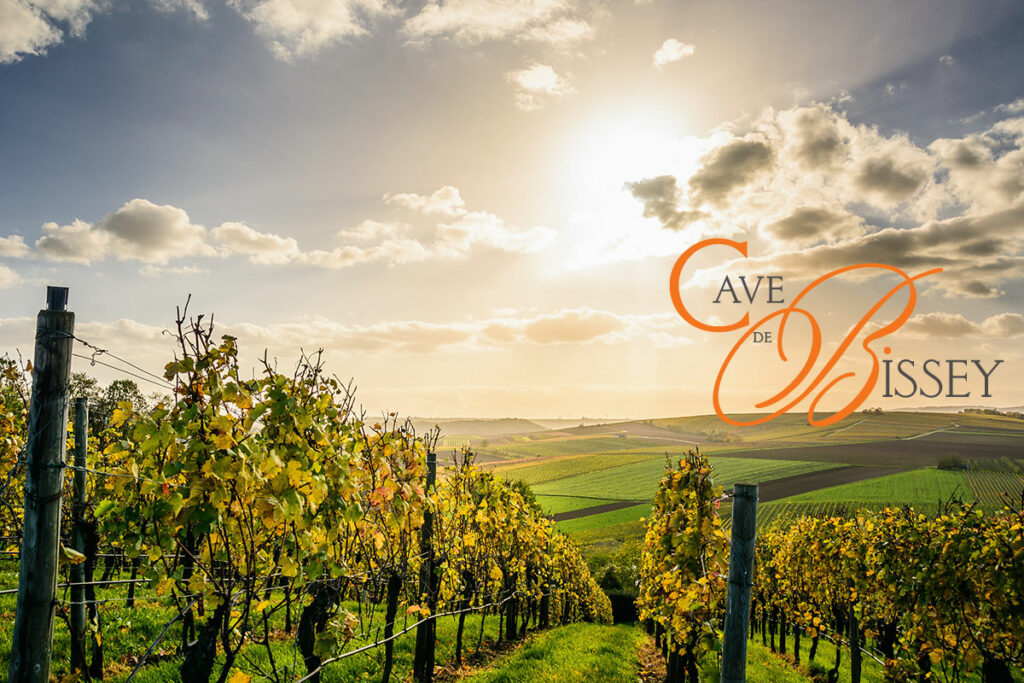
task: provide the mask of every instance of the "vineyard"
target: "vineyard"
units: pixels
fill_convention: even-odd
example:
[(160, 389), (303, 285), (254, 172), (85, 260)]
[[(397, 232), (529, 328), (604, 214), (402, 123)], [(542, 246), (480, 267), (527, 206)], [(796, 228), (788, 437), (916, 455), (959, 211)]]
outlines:
[[(28, 532), (50, 510), (59, 545), (55, 603), (41, 605), (52, 624), (53, 674), (60, 680), (290, 681), (349, 680), (370, 671), (382, 682), (409, 676), (429, 682), (437, 660), (459, 662), (486, 639), (520, 640), (530, 629), (577, 621), (610, 621), (610, 605), (576, 547), (543, 514), (526, 488), (477, 469), (467, 449), (438, 478), (433, 454), (437, 433), (419, 433), (390, 413), (374, 423), (355, 413), (350, 388), (324, 372), (320, 356), (302, 356), (291, 373), (282, 373), (264, 359), (262, 374), (243, 380), (235, 338), (215, 339), (212, 324), (178, 314), (176, 357), (158, 378), (170, 396), (148, 411), (122, 401), (104, 429), (89, 431), (84, 401), (76, 405), (76, 420), (69, 426), (66, 381), (71, 354), (65, 354), (63, 398), (53, 420), (41, 421), (35, 395), (54, 364), (33, 368), (5, 358), (0, 369), (0, 453), (5, 481), (0, 492), (0, 531), (8, 540), (0, 607), (10, 614), (17, 593), (17, 622), (2, 626), (13, 681), (50, 642), (19, 642), (31, 603), (22, 604), (26, 552), (37, 541)], [(36, 356), (58, 356), (75, 342), (93, 350), (92, 358), (109, 353), (49, 324), (40, 324)], [(58, 459), (53, 467), (32, 459), (47, 437), (57, 433)], [(39, 496), (39, 477), (59, 475), (57, 496)], [(40, 321), (70, 313), (42, 311)], [(16, 577), (20, 542), (22, 584)], [(65, 448), (75, 451), (74, 463), (63, 457)]]
[[(849, 654), (849, 680), (857, 683), (868, 668), (877, 673), (867, 680), (905, 681), (930, 680), (1011, 683), (1024, 666), (1024, 504), (1019, 497), (1015, 505), (987, 511), (981, 505), (950, 501), (927, 514), (909, 507), (856, 512), (824, 508), (807, 508), (820, 516), (801, 516), (789, 525), (772, 524), (757, 540), (749, 634), (782, 655), (790, 652), (797, 666), (805, 655), (829, 682), (839, 680), (844, 651)], [(660, 485), (644, 541), (639, 605), (642, 616), (669, 657), (669, 681), (698, 681), (698, 669), (714, 661), (720, 649), (729, 547), (717, 512), (727, 497), (711, 482), (711, 467), (704, 455), (690, 454), (666, 474)], [(831, 662), (815, 662), (820, 641), (830, 644)]]

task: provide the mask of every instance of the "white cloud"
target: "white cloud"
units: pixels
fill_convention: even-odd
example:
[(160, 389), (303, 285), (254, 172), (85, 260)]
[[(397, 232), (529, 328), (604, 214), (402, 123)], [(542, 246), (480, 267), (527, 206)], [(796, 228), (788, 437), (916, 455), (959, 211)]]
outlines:
[(657, 51), (653, 54), (653, 65), (660, 70), (666, 65), (694, 55), (696, 51), (696, 47), (691, 44), (687, 44), (673, 38), (664, 41)]
[[(515, 311), (484, 318), (441, 322), (410, 320), (383, 321), (370, 324), (348, 324), (321, 317), (305, 317), (289, 322), (262, 325), (253, 323), (218, 323), (216, 333), (236, 336), (252, 356), (263, 349), (293, 353), (302, 348), (321, 347), (329, 352), (392, 353), (426, 353), (438, 351), (488, 351), (511, 346), (534, 346), (642, 343), (661, 348), (676, 348), (694, 343), (687, 337), (676, 334), (683, 328), (675, 314), (636, 315), (581, 308), (559, 310), (547, 313), (519, 314)], [(149, 355), (155, 357), (154, 367), (166, 361), (171, 349), (163, 327), (122, 319), (111, 322), (81, 322), (75, 330), (83, 339), (101, 348), (134, 349), (133, 360)], [(31, 334), (31, 322), (28, 318), (0, 319), (0, 345), (12, 346)]]
[(7, 266), (0, 265), (0, 289), (6, 289), (22, 281), (19, 274)]
[[(49, 48), (61, 43), (67, 37), (82, 37), (88, 25), (97, 14), (110, 8), (112, 4), (107, 0), (0, 0), (0, 64), (11, 63), (32, 55), (44, 55)], [(185, 10), (198, 19), (207, 19), (207, 12), (202, 0), (150, 0), (159, 9), (166, 12)]]
[(452, 223), (440, 224), (437, 228), (438, 246), (443, 249), (450, 249), (456, 252), (466, 253), (475, 246), (482, 246), (507, 252), (530, 253), (544, 250), (554, 242), (556, 234), (553, 230), (540, 226), (524, 231), (510, 227), (500, 218), (492, 214), (484, 212), (468, 212)]
[(62, 226), (52, 222), (43, 225), (44, 235), (36, 243), (36, 252), (48, 260), (77, 262), (86, 264), (110, 258), (165, 264), (171, 259), (192, 256), (212, 256), (217, 252), (208, 244), (206, 228), (192, 224), (185, 210), (168, 205), (158, 206), (147, 200), (138, 198), (130, 201), (95, 224), (90, 224), (80, 220)]
[(24, 242), (24, 238), (18, 234), (12, 236), (0, 238), (0, 257), (19, 258), (24, 258), (28, 256), (30, 252), (29, 246)]
[(572, 44), (590, 38), (593, 30), (572, 0), (523, 0), (519, 2), (504, 2), (493, 0), (429, 0), (419, 12), (406, 21), (401, 32), (413, 43), (436, 38), (448, 38), (468, 45), (493, 40), (532, 41), (558, 45)]
[(955, 65), (956, 61), (951, 55), (943, 55), (939, 57), (939, 62), (943, 65), (949, 67)]
[(397, 234), (408, 230), (409, 226), (404, 224), (390, 223), (386, 223), (367, 219), (352, 228), (340, 230), (337, 235), (346, 240), (361, 242), (393, 236)]
[(286, 60), (311, 55), (325, 47), (352, 37), (362, 36), (368, 32), (368, 26), (375, 18), (394, 13), (395, 7), (386, 0), (229, 0), (229, 4), (254, 24), (257, 34), (268, 40), (272, 50), (278, 57)]
[(957, 313), (934, 312), (912, 316), (901, 329), (899, 333), (922, 338), (950, 338), (971, 337), (997, 339), (1003, 339), (1024, 334), (1024, 316), (1018, 313), (1004, 313), (990, 316), (978, 324)]
[(465, 213), (466, 207), (458, 189), (450, 186), (444, 186), (428, 196), (411, 193), (385, 194), (384, 198), (387, 203), (404, 207), (419, 212), (430, 214), (440, 214), (450, 216), (457, 216)]
[(148, 264), (139, 269), (139, 274), (145, 277), (151, 277), (155, 278), (163, 275), (182, 276), (189, 276), (201, 274), (208, 272), (206, 269), (195, 266), (188, 266), (162, 267)]
[(63, 32), (56, 24), (49, 20), (44, 11), (38, 5), (21, 0), (0, 0), (0, 64), (14, 62), (28, 55), (44, 54), (47, 48), (63, 40)]
[(404, 223), (387, 223), (368, 220), (336, 234), (347, 243), (328, 249), (303, 250), (294, 238), (256, 230), (242, 222), (228, 221), (210, 229), (192, 222), (185, 210), (167, 205), (160, 206), (138, 197), (94, 224), (77, 219), (68, 224), (45, 223), (33, 250), (19, 234), (0, 238), (0, 257), (31, 258), (86, 264), (108, 260), (137, 261), (150, 265), (140, 271), (142, 275), (185, 274), (203, 271), (164, 267), (170, 262), (184, 258), (245, 256), (251, 263), (263, 265), (300, 265), (334, 269), (369, 263), (399, 265), (437, 259), (463, 259), (479, 247), (509, 253), (532, 253), (549, 247), (557, 233), (542, 225), (525, 230), (510, 225), (496, 215), (482, 211), (468, 211), (457, 187), (445, 186), (426, 196), (412, 193), (385, 194), (385, 202), (414, 212), (428, 236), (412, 237), (413, 227)]
[(994, 109), (995, 112), (1003, 113), (1018, 114), (1024, 112), (1024, 96), (1011, 102), (998, 105)]
[(525, 111), (530, 111), (542, 108), (549, 99), (563, 96), (574, 92), (567, 80), (555, 72), (551, 66), (536, 63), (528, 67), (507, 73), (506, 78), (516, 86), (515, 102), (517, 107)]
[(286, 238), (275, 234), (258, 232), (242, 223), (234, 222), (226, 222), (213, 229), (210, 234), (213, 242), (230, 254), (242, 254), (247, 256), (251, 262), (261, 264), (283, 264), (294, 260), (300, 253), (298, 244), (294, 238)]

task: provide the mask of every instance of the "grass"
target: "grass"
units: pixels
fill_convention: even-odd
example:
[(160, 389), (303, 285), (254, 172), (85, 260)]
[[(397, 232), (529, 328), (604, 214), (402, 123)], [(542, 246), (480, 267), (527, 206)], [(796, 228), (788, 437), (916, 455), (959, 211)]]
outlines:
[[(746, 680), (750, 683), (808, 683), (811, 679), (795, 669), (787, 662), (774, 655), (769, 649), (756, 642), (748, 641), (746, 673)], [(706, 678), (710, 681), (719, 681), (718, 672), (716, 670)], [(866, 683), (869, 679), (864, 679)]]
[[(665, 460), (660, 458), (578, 475), (533, 486), (535, 493), (586, 496), (599, 498), (641, 500), (652, 499), (658, 484), (665, 472)], [(758, 482), (799, 474), (827, 469), (836, 465), (832, 464), (804, 461), (773, 460), (750, 458), (732, 458), (724, 456), (712, 456), (710, 460), (716, 482), (727, 487), (739, 480)]]
[(605, 503), (614, 502), (606, 499), (600, 499), (553, 495), (539, 495), (535, 498), (546, 514), (556, 514), (585, 508), (600, 505)]
[[(321, 678), (324, 683), (349, 683), (359, 680), (372, 681), (381, 679), (383, 658), (383, 647), (366, 653), (355, 655), (326, 667)], [(395, 680), (404, 680), (404, 676), (412, 671), (415, 648), (416, 634), (413, 630), (395, 639)], [(440, 664), (453, 660), (457, 619), (453, 617), (439, 619), (437, 625), (436, 662)], [(180, 663), (177, 659), (162, 662), (139, 673), (133, 680), (142, 683), (168, 683), (180, 681), (177, 668)], [(277, 667), (295, 666), (298, 671), (305, 671), (301, 658), (289, 641), (274, 644), (274, 656)], [(480, 624), (480, 616), (470, 615), (466, 620), (463, 645), (470, 653), (476, 645)], [(248, 646), (243, 651), (250, 661), (257, 663), (265, 671), (271, 670), (265, 647)], [(485, 623), (485, 641), (493, 642), (497, 637), (498, 618), (491, 616)], [(110, 680), (123, 681), (127, 675), (126, 671), (124, 676), (115, 676)]]
[(790, 502), (832, 502), (836, 501), (898, 505), (907, 504), (933, 504), (947, 500), (952, 496), (958, 496), (973, 500), (973, 495), (963, 472), (932, 469), (920, 469), (822, 489), (789, 497), (783, 500)]
[(650, 514), (651, 508), (650, 502), (637, 505), (569, 520), (565, 520), (557, 523), (557, 528), (563, 532), (570, 533), (595, 529), (604, 529), (624, 523), (636, 521)]
[[(99, 606), (103, 623), (102, 637), (104, 646), (105, 680), (117, 682), (125, 681), (131, 673), (135, 661), (157, 638), (166, 624), (177, 613), (163, 600), (155, 599), (150, 590), (139, 587), (134, 610), (123, 607), (128, 588), (122, 585), (97, 590), (99, 599), (110, 600)], [(154, 650), (154, 655), (132, 680), (141, 683), (167, 683), (180, 681), (178, 670), (180, 659), (172, 654), (181, 638), (180, 622), (171, 627), (162, 641)], [(342, 660), (327, 667), (322, 678), (325, 683), (344, 683), (359, 680), (380, 680), (383, 647)], [(266, 648), (249, 644), (243, 649), (239, 662), (252, 661), (268, 672), (273, 668), (292, 667), (304, 673), (305, 667), (291, 637), (278, 632), (278, 639), (271, 644), (276, 666), (271, 668)], [(9, 662), (16, 599), (14, 595), (1, 595), (0, 601), (0, 667), (6, 668)], [(52, 669), (58, 680), (68, 669), (70, 639), (65, 621), (57, 619), (54, 626)], [(437, 625), (436, 661), (441, 664), (453, 659), (457, 626), (457, 617), (441, 617)], [(412, 630), (395, 640), (395, 675), (400, 678), (411, 672), (416, 633)], [(477, 614), (469, 614), (465, 625), (464, 648), (470, 651), (475, 648), (480, 631), (481, 617)], [(13, 561), (5, 561), (0, 569), (0, 584), (5, 587), (17, 584), (17, 568)], [(498, 618), (490, 616), (484, 621), (484, 642), (494, 642), (497, 637)], [(370, 627), (373, 636), (383, 619), (379, 610)], [(275, 629), (282, 627), (283, 614), (279, 613), (271, 620)], [(348, 649), (354, 649), (367, 641), (352, 641)], [(301, 607), (296, 605), (293, 615), (297, 624)], [(400, 618), (395, 630), (405, 628), (405, 622)], [(217, 672), (223, 659), (218, 659)]]
[(500, 465), (493, 470), (508, 479), (519, 479), (532, 486), (590, 472), (619, 467), (624, 465), (653, 460), (663, 461), (665, 450), (645, 450), (639, 451), (619, 451), (594, 454), (575, 454), (546, 459), (542, 462), (536, 463)]
[(466, 679), (469, 683), (532, 683), (545, 681), (563, 683), (623, 683), (636, 681), (637, 649), (647, 636), (637, 627), (624, 625), (612, 626), (585, 624), (572, 624), (537, 634), (513, 653), (503, 657), (486, 669)]
[(619, 451), (633, 449), (650, 449), (651, 443), (650, 439), (628, 438), (620, 438), (613, 435), (590, 437), (564, 437), (540, 440), (528, 443), (520, 443), (505, 445), (501, 448), (504, 453), (525, 457), (554, 457), (566, 455), (597, 453), (607, 451)]

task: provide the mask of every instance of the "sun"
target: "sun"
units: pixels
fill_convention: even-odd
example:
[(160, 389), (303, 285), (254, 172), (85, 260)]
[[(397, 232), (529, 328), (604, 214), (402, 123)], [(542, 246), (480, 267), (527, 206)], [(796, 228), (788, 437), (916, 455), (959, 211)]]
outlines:
[(672, 175), (682, 187), (698, 167), (699, 160), (705, 151), (705, 141), (684, 131), (684, 122), (663, 109), (652, 107), (625, 107), (612, 111), (605, 111), (588, 118), (567, 139), (562, 157), (565, 204), (570, 220), (565, 233), (570, 252), (565, 264), (571, 268), (588, 268), (615, 261), (630, 260), (674, 252), (678, 247), (679, 235), (662, 229), (654, 218), (644, 217), (641, 205), (629, 190), (628, 183), (664, 175)]
[(665, 109), (647, 108), (630, 108), (597, 114), (579, 126), (577, 134), (570, 136), (565, 154), (567, 170), (579, 185), (579, 189), (602, 192), (621, 189), (625, 183), (643, 178), (667, 174), (685, 178), (695, 170), (700, 144), (697, 138), (683, 133), (685, 122), (675, 117)]

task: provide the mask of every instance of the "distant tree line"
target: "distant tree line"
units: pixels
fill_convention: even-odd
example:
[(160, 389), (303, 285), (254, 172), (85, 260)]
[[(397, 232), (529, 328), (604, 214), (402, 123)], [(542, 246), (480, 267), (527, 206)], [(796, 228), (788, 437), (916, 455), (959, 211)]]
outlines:
[(72, 399), (83, 397), (88, 399), (90, 432), (98, 433), (107, 427), (115, 410), (120, 402), (130, 402), (135, 412), (146, 412), (165, 398), (155, 393), (148, 397), (145, 396), (134, 381), (129, 379), (115, 379), (104, 387), (98, 380), (85, 373), (79, 372), (72, 374), (70, 385), (70, 395)]

